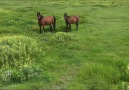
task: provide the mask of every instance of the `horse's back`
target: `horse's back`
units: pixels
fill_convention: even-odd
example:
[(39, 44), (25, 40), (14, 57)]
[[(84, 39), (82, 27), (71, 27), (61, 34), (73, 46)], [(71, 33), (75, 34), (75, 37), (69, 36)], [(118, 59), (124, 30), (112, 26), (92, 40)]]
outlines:
[(69, 17), (71, 23), (75, 23), (79, 21), (79, 16), (73, 16)]
[(54, 20), (53, 16), (48, 16), (44, 17), (42, 21), (45, 25), (49, 25), (54, 22)]

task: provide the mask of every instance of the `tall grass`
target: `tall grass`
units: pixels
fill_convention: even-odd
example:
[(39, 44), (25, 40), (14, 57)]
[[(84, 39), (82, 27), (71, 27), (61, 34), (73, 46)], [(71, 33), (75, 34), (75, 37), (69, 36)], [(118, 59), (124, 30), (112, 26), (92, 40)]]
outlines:
[(41, 48), (39, 48), (39, 46), (36, 40), (31, 38), (31, 37), (24, 36), (20, 35), (22, 36), (7, 36), (1, 37), (0, 42), (0, 64), (1, 70), (0, 68), (1, 72), (0, 77), (1, 81), (3, 81), (7, 82), (9, 80), (16, 82), (23, 82), (25, 80), (31, 78), (29, 77), (33, 77), (36, 72), (35, 71), (33, 67), (31, 66), (34, 64), (35, 60), (34, 60), (39, 54), (42, 55), (44, 54), (44, 51), (40, 51), (43, 49)]

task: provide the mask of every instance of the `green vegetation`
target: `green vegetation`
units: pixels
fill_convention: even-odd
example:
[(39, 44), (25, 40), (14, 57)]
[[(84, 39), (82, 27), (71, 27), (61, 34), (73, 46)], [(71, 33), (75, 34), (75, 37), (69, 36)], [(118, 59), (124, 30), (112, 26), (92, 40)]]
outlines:
[(1, 49), (0, 54), (1, 52), (0, 57), (1, 62), (0, 60), (1, 72), (1, 77), (0, 77), (2, 82), (10, 82), (8, 81), (17, 82), (23, 82), (31, 77), (35, 76), (34, 75), (34, 74), (38, 74), (33, 70), (32, 66), (33, 67), (34, 58), (37, 57), (38, 54), (42, 55), (43, 53), (40, 48), (37, 47), (39, 47), (36, 40), (33, 39), (29, 37), (25, 36), (5, 36), (7, 37), (2, 37), (0, 41), (0, 51)]
[[(10, 90), (19, 89), (35, 90), (50, 89), (71, 89), (102, 90), (129, 90), (129, 34), (129, 1), (127, 0), (103, 0), (73, 0), (34, 0), (1, 0), (0, 3), (0, 41), (0, 89)], [(44, 16), (51, 15), (55, 16), (57, 20), (56, 29), (53, 33), (49, 31), (49, 26), (44, 27), (47, 32), (39, 34), (39, 27), (37, 23), (36, 12), (41, 12)], [(66, 11), (70, 15), (78, 15), (80, 18), (79, 28), (76, 32), (75, 25), (72, 25), (72, 32), (65, 32), (65, 23), (63, 15)]]

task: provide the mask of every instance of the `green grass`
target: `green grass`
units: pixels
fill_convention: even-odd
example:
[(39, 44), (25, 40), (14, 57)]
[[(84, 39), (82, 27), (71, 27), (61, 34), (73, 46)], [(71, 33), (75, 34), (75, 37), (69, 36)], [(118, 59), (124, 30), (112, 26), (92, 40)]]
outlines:
[[(37, 90), (48, 89), (71, 89), (101, 90), (128, 90), (129, 88), (129, 38), (129, 11), (128, 13), (129, 5), (129, 0), (116, 0), (118, 1), (112, 0), (80, 0), (46, 0), (48, 1), (40, 0), (21, 0), (23, 1), (15, 0), (10, 1), (8, 0), (1, 0), (0, 3), (0, 40), (0, 46), (6, 46), (11, 47), (10, 49), (1, 47), (0, 50), (6, 52), (6, 54), (0, 54), (1, 58), (8, 57), (8, 62), (13, 62), (14, 59), (16, 59), (14, 67), (10, 64), (1, 60), (0, 61), (2, 64), (0, 70), (0, 89), (12, 90), (17, 89)], [(52, 32), (49, 31), (49, 26), (45, 27), (46, 33), (39, 34), (39, 26), (38, 28), (36, 13), (39, 12), (46, 16), (48, 15), (52, 15), (57, 18), (56, 31)], [(77, 32), (75, 29), (75, 25), (72, 25), (72, 31), (65, 33), (65, 24), (63, 16), (66, 12), (70, 15), (77, 15), (80, 17), (79, 28)], [(31, 46), (37, 50), (34, 52), (25, 52), (27, 51), (21, 48), (25, 45), (33, 50)], [(18, 45), (20, 52), (17, 54), (22, 56), (17, 58), (16, 53), (7, 53), (13, 49), (17, 52)], [(6, 79), (3, 75), (10, 70), (14, 71), (11, 74), (11, 78), (7, 76)], [(28, 57), (33, 60), (30, 64), (29, 62)], [(20, 47), (18, 42), (19, 42), (24, 43)], [(25, 61), (20, 59), (24, 56)], [(23, 38), (19, 41), (18, 37)], [(11, 45), (7, 44), (11, 41)], [(25, 57), (24, 53), (28, 54)], [(18, 38), (12, 38), (16, 36)], [(9, 57), (11, 54), (11, 60)], [(5, 37), (4, 42), (2, 41)], [(35, 44), (34, 46), (30, 44)]]

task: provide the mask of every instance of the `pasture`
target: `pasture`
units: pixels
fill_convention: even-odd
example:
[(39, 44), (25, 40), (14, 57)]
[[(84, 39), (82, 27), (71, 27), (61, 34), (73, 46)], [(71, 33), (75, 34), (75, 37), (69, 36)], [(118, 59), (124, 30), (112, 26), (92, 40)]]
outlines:
[[(0, 89), (3, 90), (23, 90), (37, 90), (50, 89), (54, 90), (61, 89), (74, 89), (82, 90), (80, 89), (91, 90), (129, 90), (129, 1), (127, 0), (89, 0), (10, 0), (0, 0)], [(39, 12), (46, 17), (51, 15), (56, 17), (56, 30), (50, 33), (50, 27), (48, 26), (45, 27), (45, 34), (40, 32), (37, 17), (37, 12)], [(76, 26), (75, 24), (71, 26), (72, 28), (71, 32), (65, 32), (66, 25), (64, 19), (64, 13), (67, 13), (69, 15), (77, 15), (81, 18), (78, 26), (78, 30), (76, 32)]]

